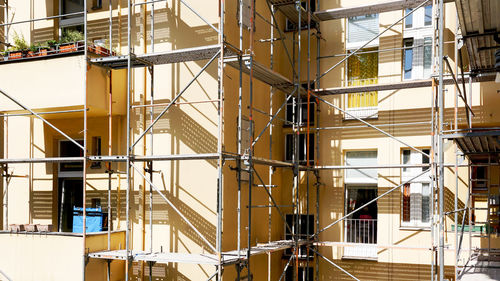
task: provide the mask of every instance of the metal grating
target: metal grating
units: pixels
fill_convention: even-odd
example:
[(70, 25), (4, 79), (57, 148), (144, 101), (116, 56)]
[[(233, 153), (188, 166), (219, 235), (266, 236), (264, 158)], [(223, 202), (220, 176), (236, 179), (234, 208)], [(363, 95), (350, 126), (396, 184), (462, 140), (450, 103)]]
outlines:
[[(332, 20), (364, 15), (378, 13), (388, 12), (398, 10), (403, 10), (407, 8), (412, 8), (416, 7), (422, 3), (422, 0), (394, 0), (390, 1), (386, 1), (379, 3), (373, 3), (355, 6), (356, 7), (347, 7), (337, 8), (320, 11), (314, 13), (320, 21)], [(444, 0), (445, 3), (449, 2), (453, 2), (455, 0)], [(430, 5), (432, 1), (428, 1)]]
[(496, 0), (456, 0), (457, 11), (462, 32), (469, 56), (469, 59), (472, 71), (480, 73), (489, 72), (493, 72), (495, 63), (495, 52), (500, 46), (494, 39), (494, 35), (500, 33), (500, 21), (497, 19), (500, 12), (500, 1)]
[[(270, 0), (269, 2), (277, 7), (285, 16), (290, 21), (295, 24), (297, 24), (298, 23), (298, 19), (299, 13), (296, 7), (296, 3), (295, 1), (283, 0)], [(307, 11), (301, 5), (301, 25), (307, 25), (308, 20), (307, 15)], [(318, 22), (319, 20), (317, 16), (315, 14), (311, 13), (311, 23)]]
[(476, 129), (477, 131), (466, 133), (459, 133), (453, 134), (443, 135), (443, 138), (446, 139), (454, 140), (461, 151), (473, 162), (479, 162), (483, 161), (489, 157), (493, 157), (495, 159), (500, 157), (500, 130), (489, 130), (487, 128), (483, 129)]
[[(295, 90), (295, 85), (287, 78), (276, 72), (253, 60), (253, 77), (258, 80), (285, 92), (287, 93), (291, 93)], [(251, 73), (250, 72), (250, 57), (246, 56), (242, 57), (243, 64), (242, 71), (247, 74)], [(232, 57), (225, 60), (226, 63), (236, 69), (239, 69), (239, 62), (238, 57)], [(300, 88), (301, 93), (305, 93), (305, 89)]]
[[(139, 55), (132, 57), (132, 67), (136, 68), (139, 67), (145, 67), (151, 65), (156, 65), (177, 63), (191, 61), (206, 60), (212, 58), (220, 49), (220, 45), (210, 45), (208, 46), (196, 47), (170, 51)], [(117, 56), (115, 57), (105, 57), (93, 59), (91, 61), (92, 63), (102, 65), (100, 66), (116, 69), (122, 69), (127, 68), (127, 56)], [(231, 56), (235, 54), (230, 49), (226, 49), (225, 56)]]
[[(202, 254), (180, 253), (150, 253), (142, 251), (131, 251), (131, 257), (132, 261), (140, 261), (153, 262), (161, 264), (174, 263), (202, 264), (213, 265), (218, 265), (219, 263), (218, 256), (214, 254)], [(295, 242), (291, 240), (280, 240), (263, 244), (259, 244), (256, 246), (251, 248), (251, 256), (280, 251), (291, 248), (295, 246)], [(102, 251), (91, 253), (88, 256), (95, 259), (114, 260), (126, 260), (126, 250), (114, 250), (110, 251)], [(224, 266), (225, 265), (230, 265), (238, 262), (238, 250), (233, 250), (235, 251), (224, 252), (222, 256)], [(240, 259), (246, 259), (247, 249), (242, 249), (240, 252)], [(299, 245), (304, 245), (307, 241), (299, 241)]]

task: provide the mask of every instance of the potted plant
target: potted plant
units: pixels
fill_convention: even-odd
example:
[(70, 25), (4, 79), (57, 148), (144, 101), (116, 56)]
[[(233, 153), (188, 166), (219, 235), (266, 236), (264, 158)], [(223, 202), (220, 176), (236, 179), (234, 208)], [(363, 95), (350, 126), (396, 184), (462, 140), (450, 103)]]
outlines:
[(34, 44), (30, 45), (28, 52), (27, 57), (34, 57), (39, 56), (40, 43), (36, 43)]
[(82, 33), (76, 30), (66, 30), (63, 35), (61, 42), (63, 44), (61, 44), (59, 49), (61, 53), (72, 52), (77, 51), (77, 44), (84, 39), (84, 37)]
[(4, 49), (6, 50), (0, 53), (0, 54), (3, 58), (4, 61), (7, 61), (8, 59), (8, 53), (9, 55), (8, 49)]
[(19, 36), (16, 32), (14, 38), (14, 47), (10, 48), (9, 55), (9, 59), (19, 59), (23, 57), (25, 52), (27, 52), (28, 48), (29, 48), (27, 43), (23, 35)]
[(53, 54), (55, 54), (57, 51), (57, 46), (58, 42), (55, 40), (48, 40), (46, 43), (48, 47), (48, 53)]

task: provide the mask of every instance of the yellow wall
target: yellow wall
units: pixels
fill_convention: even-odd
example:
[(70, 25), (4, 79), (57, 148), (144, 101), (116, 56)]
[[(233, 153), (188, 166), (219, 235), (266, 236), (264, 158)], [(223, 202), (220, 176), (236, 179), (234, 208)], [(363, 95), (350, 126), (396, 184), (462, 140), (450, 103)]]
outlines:
[[(47, 110), (83, 108), (83, 56), (72, 57), (0, 65), (0, 76), (12, 82), (1, 84), (0, 88), (34, 109)], [(200, 230), (215, 246), (217, 221), (217, 160), (194, 160), (190, 161), (156, 161), (154, 167), (153, 182)], [(153, 128), (154, 144), (151, 151), (149, 134), (138, 142), (133, 151), (137, 155), (197, 154), (218, 152), (217, 103), (175, 105)], [(196, 253), (211, 252), (207, 246), (157, 194), (153, 194), (153, 242), (149, 238), (149, 187), (136, 171), (132, 171), (131, 192), (131, 241), (133, 250), (149, 250), (152, 244), (153, 251)], [(51, 223), (57, 226), (57, 166), (50, 164), (9, 164), (9, 171), (16, 175), (9, 184), (9, 207), (8, 223)], [(219, 40), (215, 32), (177, 0), (155, 5), (155, 52), (214, 44)], [(321, 130), (320, 135), (320, 153), (317, 157), (318, 165), (344, 165), (343, 156), (349, 150), (378, 150), (378, 164), (401, 164), (401, 149), (407, 147), (368, 128)], [(380, 281), (389, 276), (402, 281), (408, 268), (418, 267), (418, 271), (407, 279), (428, 279), (430, 252), (422, 250), (378, 249), (378, 262), (343, 260), (341, 247), (320, 247), (321, 253), (335, 260), (355, 275), (364, 276), (367, 266), (378, 272)], [(36, 118), (10, 116), (5, 123), (4, 158), (57, 157), (57, 141), (63, 138)], [(430, 122), (431, 88), (379, 92), (379, 117), (369, 122), (380, 125), (387, 123)], [(384, 245), (430, 245), (430, 231), (402, 228), (400, 221), (401, 194), (398, 190), (378, 202), (378, 243)], [(103, 155), (107, 155), (109, 78), (106, 70), (93, 64), (88, 71), (87, 95), (89, 108), (88, 141), (94, 136), (102, 136)], [(176, 64), (155, 66), (154, 102), (165, 104), (172, 100), (207, 62), (197, 61)], [(320, 172), (320, 229), (344, 215), (344, 192), (343, 171), (324, 170)], [(234, 250), (236, 246), (238, 188), (234, 161), (226, 161), (223, 170), (223, 251)], [(227, 65), (224, 69), (224, 151), (236, 153), (239, 72)], [(113, 71), (113, 155), (126, 154), (126, 71)], [(495, 125), (500, 121), (496, 115), (498, 100), (496, 83), (474, 84), (472, 102), (477, 115), (472, 121), (478, 125)], [(252, 244), (285, 238), (283, 222), (274, 208), (270, 221), (267, 207), (252, 210)], [(266, 184), (278, 185), (271, 191), (278, 204), (289, 205), (293, 197), (293, 172), (287, 168), (275, 168), (271, 180), (268, 166), (256, 166), (257, 172)], [(218, 96), (217, 59), (180, 98), (180, 102), (216, 100)], [(161, 280), (204, 280), (213, 273), (214, 267), (182, 264), (158, 265), (154, 267), (155, 276)], [(345, 19), (321, 23), (322, 35), (327, 39), (320, 42), (322, 56), (345, 53)], [(388, 126), (385, 130), (416, 147), (430, 147), (430, 124), (419, 124), (415, 126)], [(269, 264), (267, 255), (251, 258), (251, 265), (255, 280), (265, 280), (269, 269), (273, 280), (278, 279), (284, 264), (282, 252), (272, 253)], [(401, 50), (381, 53), (379, 60), (379, 83), (401, 82)], [(131, 104), (136, 105), (149, 103), (151, 87), (149, 72), (141, 68), (132, 69)], [(268, 112), (272, 100), (272, 111), (276, 112), (286, 96), (277, 90), (271, 98), (268, 85), (253, 81), (253, 107)], [(114, 173), (112, 180), (115, 227), (125, 230), (125, 176)], [(83, 138), (83, 119), (81, 113), (45, 115), (52, 123), (75, 139)], [(135, 13), (133, 42), (136, 53), (150, 52), (149, 36), (149, 16), (144, 27), (145, 11), (137, 6)], [(103, 164), (101, 169), (89, 169), (87, 188), (89, 199), (99, 197), (106, 208), (107, 175)], [(257, 18), (255, 61), (270, 67), (270, 44), (257, 41), (270, 38), (270, 27)], [(319, 127), (356, 126), (360, 122), (344, 120), (341, 112), (321, 102)], [(32, 41), (43, 41), (53, 37), (52, 20), (14, 28)], [(114, 12), (114, 47), (126, 54), (126, 1), (121, 1), (121, 18)], [(89, 14), (89, 34), (92, 39), (106, 38), (107, 3), (103, 2), (104, 9)], [(235, 46), (239, 46), (239, 31), (236, 21), (236, 1), (228, 1), (226, 9), (226, 40)], [(134, 143), (149, 124), (149, 109), (132, 109), (131, 114), (131, 139)], [(290, 128), (283, 128), (283, 121), (274, 122), (272, 159), (284, 160), (284, 134), (292, 132)], [(401, 169), (379, 169), (378, 194), (401, 183)], [(218, 1), (190, 1), (190, 4), (211, 23), (218, 26)], [(241, 245), (246, 248), (248, 229), (248, 182), (241, 185)], [(290, 78), (292, 74), (282, 43), (276, 41), (273, 61), (275, 70)], [(379, 49), (400, 48), (402, 43), (402, 25), (398, 24), (380, 39)], [(346, 68), (341, 65), (321, 79), (321, 88), (342, 86)], [(267, 130), (254, 148), (256, 157), (269, 158), (270, 137)], [(321, 280), (334, 280), (345, 277), (324, 261), (320, 261)], [(342, 223), (319, 235), (321, 241), (343, 241)], [(89, 280), (104, 280), (103, 261), (91, 261), (88, 268)], [(361, 0), (339, 1), (321, 1), (321, 9), (355, 6), (366, 2)], [(31, 18), (27, 11), (33, 1), (12, 1), (17, 10), (14, 20)], [(35, 17), (53, 14), (53, 1), (35, 1)], [(261, 187), (253, 187), (252, 205), (270, 205), (267, 194)], [(306, 172), (300, 174), (299, 196), (302, 214), (306, 212)], [(402, 15), (402, 10), (380, 14), (380, 31)], [(249, 117), (249, 78), (243, 75), (243, 115)], [(33, 242), (35, 247), (55, 248), (56, 252), (65, 248), (56, 238)], [(447, 37), (455, 31), (454, 4), (447, 4)], [(260, 133), (269, 120), (268, 116), (254, 111), (255, 135)], [(451, 123), (453, 110), (453, 87), (447, 86), (446, 121)], [(310, 172), (310, 212), (315, 213), (316, 177)], [(447, 197), (455, 191), (453, 170), (446, 170)], [(266, 3), (257, 0), (257, 11), (266, 19), (271, 18)], [(338, 57), (321, 60), (320, 67), (322, 72), (339, 61)], [(114, 262), (113, 273), (118, 280), (123, 277), (124, 264)], [(17, 108), (2, 97), (0, 104), (2, 111), (16, 112)], [(315, 77), (315, 61), (316, 40), (312, 40), (311, 77)], [(454, 163), (454, 145), (447, 145), (446, 163)], [(146, 273), (141, 264), (133, 264), (132, 269), (134, 278)], [(324, 99), (343, 107), (345, 97), (329, 96)], [(307, 54), (302, 51), (301, 80), (305, 80)], [(92, 237), (88, 243), (102, 249), (107, 241)], [(235, 267), (228, 267), (224, 274), (225, 279), (234, 280)], [(243, 49), (249, 49), (249, 32), (244, 30)], [(465, 201), (465, 183), (460, 183), (459, 200)], [(124, 248), (124, 237), (114, 239), (115, 247)], [(459, 168), (460, 179), (467, 181), (467, 168)], [(125, 164), (114, 164), (115, 172), (125, 173)], [(453, 252), (447, 251), (446, 264), (453, 265)], [(446, 244), (454, 245), (453, 233), (446, 236)], [(307, 46), (306, 32), (302, 32), (302, 47)], [(81, 249), (81, 242), (71, 240), (75, 249)], [(278, 13), (279, 26), (284, 27), (284, 18)], [(164, 107), (159, 106), (154, 109), (155, 118)], [(143, 172), (144, 164), (136, 161), (136, 166)], [(287, 206), (282, 212), (290, 213), (294, 210)], [(451, 230), (451, 216), (445, 225)], [(453, 48), (449, 46), (445, 49), (450, 56)], [(464, 125), (462, 109), (459, 124)], [(288, 51), (294, 48), (287, 40)], [(100, 267), (95, 272), (90, 269), (94, 266)], [(473, 241), (477, 246), (485, 241)], [(272, 232), (267, 231), (271, 222)], [(290, 38), (295, 34), (285, 33)], [(23, 274), (17, 269), (14, 274)]]

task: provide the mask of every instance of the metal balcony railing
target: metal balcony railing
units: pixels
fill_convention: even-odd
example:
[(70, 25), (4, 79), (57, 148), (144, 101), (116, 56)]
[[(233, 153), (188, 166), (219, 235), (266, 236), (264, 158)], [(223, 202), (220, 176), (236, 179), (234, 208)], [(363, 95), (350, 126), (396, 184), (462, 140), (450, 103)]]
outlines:
[(352, 243), (375, 244), (377, 243), (377, 219), (346, 219), (345, 222), (346, 231), (345, 242)]

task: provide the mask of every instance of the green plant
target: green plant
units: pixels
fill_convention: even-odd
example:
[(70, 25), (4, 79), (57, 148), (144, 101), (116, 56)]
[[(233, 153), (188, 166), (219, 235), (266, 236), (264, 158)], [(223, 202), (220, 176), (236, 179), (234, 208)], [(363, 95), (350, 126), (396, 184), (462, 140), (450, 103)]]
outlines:
[(41, 47), (41, 44), (40, 43), (37, 43), (33, 44), (29, 47), (30, 51), (34, 52), (35, 53), (39, 51)]
[(84, 35), (80, 32), (76, 30), (65, 30), (61, 39), (61, 42), (64, 43), (76, 42), (81, 41), (84, 39)]
[(24, 38), (23, 34), (22, 36), (22, 33), (20, 37), (17, 33), (15, 33), (14, 38), (14, 45), (17, 50), (23, 51), (28, 49), (29, 48), (28, 44)]
[(50, 47), (48, 48), (55, 48), (58, 43), (57, 40), (49, 40), (45, 43)]

